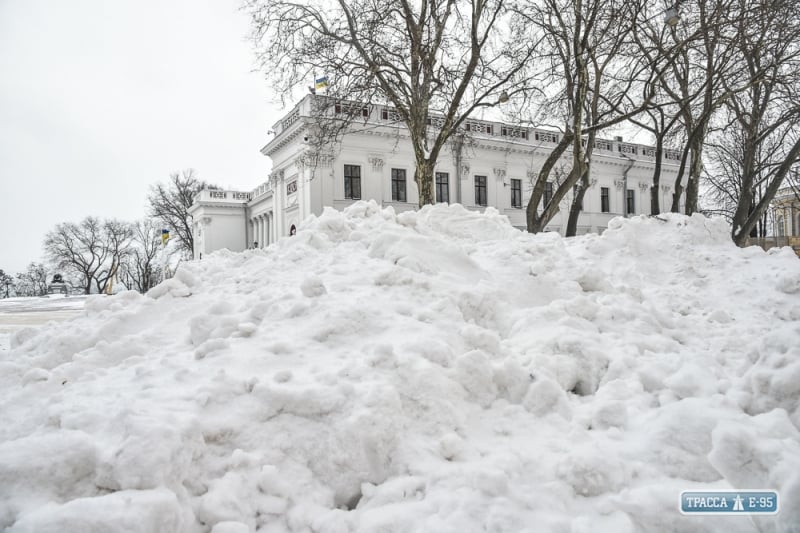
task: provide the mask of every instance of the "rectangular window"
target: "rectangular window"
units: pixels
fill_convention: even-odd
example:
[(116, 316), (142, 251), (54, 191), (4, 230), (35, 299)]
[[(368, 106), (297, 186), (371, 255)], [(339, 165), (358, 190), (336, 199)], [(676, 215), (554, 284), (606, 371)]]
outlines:
[(392, 201), (406, 202), (406, 171), (403, 169), (398, 169), (392, 168), (391, 173), (392, 197)]
[(511, 206), (515, 208), (522, 208), (522, 194), (521, 179), (511, 179)]
[(634, 189), (627, 189), (626, 200), (626, 204), (627, 214), (635, 214), (635, 208)]
[(356, 165), (344, 165), (344, 180), (345, 198), (350, 199), (360, 199), (361, 197), (360, 166)]
[(436, 201), (443, 203), (449, 203), (449, 174), (447, 173), (438, 172), (435, 174), (436, 186)]
[(606, 213), (610, 213), (610, 206), (609, 187), (601, 187), (601, 212)]
[(481, 206), (487, 206), (487, 176), (480, 176), (476, 175), (474, 178), (475, 182), (475, 204)]
[(543, 206), (546, 206), (552, 201), (554, 192), (553, 189), (553, 183), (548, 181), (545, 185), (544, 199)]

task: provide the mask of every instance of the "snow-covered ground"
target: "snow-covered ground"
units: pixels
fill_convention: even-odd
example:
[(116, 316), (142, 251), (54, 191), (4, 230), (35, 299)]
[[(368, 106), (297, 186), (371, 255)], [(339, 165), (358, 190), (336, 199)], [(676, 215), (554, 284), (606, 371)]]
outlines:
[(47, 297), (37, 298), (16, 298), (0, 299), (0, 354), (9, 349), (9, 340), (11, 334), (23, 328), (36, 327), (52, 321), (64, 320), (81, 314), (85, 300), (84, 296), (65, 297), (61, 295), (52, 295)]
[[(361, 202), (342, 213), (328, 211), (267, 250), (217, 254), (182, 266), (175, 277), (142, 296), (132, 292), (87, 299), (82, 317), (13, 334), (10, 351), (0, 352), (0, 528), (13, 532), (418, 532), (800, 532), (800, 262), (789, 250), (736, 249), (722, 221), (676, 216), (615, 220), (604, 234), (565, 240), (551, 234), (532, 236), (516, 231), (492, 209), (482, 215), (451, 205), (398, 214)], [(780, 514), (766, 517), (681, 516), (677, 506), (682, 489), (775, 489), (781, 495)]]

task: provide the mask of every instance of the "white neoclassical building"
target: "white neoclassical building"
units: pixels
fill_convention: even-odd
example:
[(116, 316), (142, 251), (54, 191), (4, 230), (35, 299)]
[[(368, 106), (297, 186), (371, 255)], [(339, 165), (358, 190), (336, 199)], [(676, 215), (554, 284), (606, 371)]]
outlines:
[[(406, 131), (395, 111), (389, 106), (356, 104), (359, 118), (348, 130), (326, 146), (313, 146), (307, 141), (318, 129), (317, 108), (326, 107), (326, 124), (336, 119), (336, 114), (353, 110), (352, 103), (319, 104), (327, 96), (307, 95), (271, 131), (272, 138), (260, 151), (272, 160), (272, 171), (268, 180), (251, 191), (202, 190), (191, 208), (195, 234), (195, 258), (224, 247), (237, 252), (250, 247), (263, 247), (290, 233), (308, 215), (321, 213), (326, 205), (340, 210), (358, 199), (372, 199), (384, 206), (393, 206), (397, 212), (418, 208), (418, 194), (414, 178), (414, 159)], [(471, 120), (465, 126), (467, 141), (459, 146), (454, 143), (444, 150), (435, 168), (436, 201), (460, 203), (471, 210), (492, 206), (508, 217), (514, 226), (525, 229), (525, 209), (534, 177), (560, 138), (557, 132), (481, 120)], [(655, 151), (652, 147), (616, 140), (597, 140), (593, 154), (590, 175), (591, 188), (586, 192), (577, 233), (602, 232), (611, 218), (622, 215), (650, 214), (649, 192), (655, 161)], [(669, 150), (664, 153), (661, 182), (662, 205), (670, 205), (680, 154)], [(563, 201), (560, 213), (549, 223), (548, 230), (564, 232), (571, 198), (569, 194)]]

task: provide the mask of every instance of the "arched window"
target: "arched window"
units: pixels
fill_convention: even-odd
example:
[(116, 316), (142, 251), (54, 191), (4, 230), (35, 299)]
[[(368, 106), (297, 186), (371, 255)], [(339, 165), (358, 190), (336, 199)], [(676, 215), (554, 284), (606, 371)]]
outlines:
[(289, 235), (292, 236), (296, 235), (296, 226), (293, 224), (290, 229)]

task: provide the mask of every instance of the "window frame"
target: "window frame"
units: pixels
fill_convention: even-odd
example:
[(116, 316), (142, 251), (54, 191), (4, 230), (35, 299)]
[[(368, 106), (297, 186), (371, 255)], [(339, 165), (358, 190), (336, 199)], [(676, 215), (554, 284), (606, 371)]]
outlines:
[[(406, 169), (396, 168), (391, 168), (391, 193), (392, 201), (397, 202), (407, 202), (407, 174)], [(402, 190), (400, 187), (400, 183), (402, 183)], [(400, 177), (402, 174), (402, 180)]]
[[(488, 180), (486, 175), (474, 175), (474, 176), (475, 204), (477, 206), (488, 206), (488, 199), (487, 186)], [(482, 183), (479, 185), (479, 178)], [(481, 190), (483, 198), (481, 198)], [(481, 199), (484, 201), (481, 204)]]
[(522, 180), (513, 178), (510, 180), (511, 192), (511, 207), (521, 209), (522, 207)]
[(630, 215), (635, 214), (635, 193), (634, 189), (626, 189), (625, 213), (626, 215)]
[(601, 205), (601, 213), (610, 213), (610, 187), (600, 187)]
[[(436, 192), (435, 201), (438, 203), (449, 203), (449, 173), (445, 172), (435, 172), (435, 194)], [(441, 191), (445, 191), (444, 197), (446, 198), (442, 199)], [(444, 177), (444, 183), (440, 182), (440, 177)]]
[[(361, 165), (348, 164), (344, 164), (343, 172), (344, 178), (344, 199), (361, 200)], [(357, 175), (348, 174), (348, 170), (352, 170), (357, 168)], [(353, 192), (353, 183), (357, 184), (357, 192)], [(348, 188), (349, 190), (349, 196), (348, 193)]]

